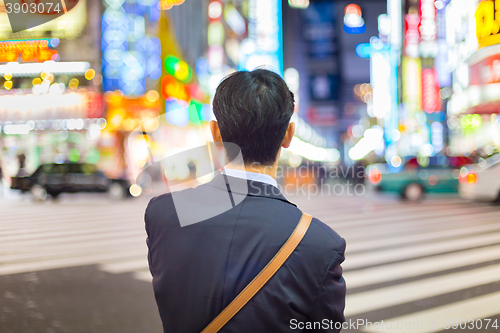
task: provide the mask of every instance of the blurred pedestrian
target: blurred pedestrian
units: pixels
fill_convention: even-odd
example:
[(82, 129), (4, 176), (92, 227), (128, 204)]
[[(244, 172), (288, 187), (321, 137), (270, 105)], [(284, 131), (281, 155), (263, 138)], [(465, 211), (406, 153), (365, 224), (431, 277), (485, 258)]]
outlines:
[(23, 177), (28, 175), (25, 169), (26, 165), (26, 157), (24, 153), (22, 153), (17, 156), (19, 164), (19, 170), (17, 174), (17, 177)]
[[(313, 332), (339, 332), (343, 322), (346, 287), (340, 264), (344, 261), (345, 241), (327, 225), (303, 213), (283, 196), (276, 184), (278, 159), (282, 148), (288, 148), (294, 135), (295, 124), (290, 122), (294, 107), (294, 98), (283, 79), (275, 73), (264, 69), (258, 69), (251, 72), (235, 72), (222, 81), (217, 89), (213, 102), (213, 108), (217, 121), (209, 123), (215, 144), (231, 142), (241, 148), (242, 164), (233, 162), (210, 182), (196, 188), (162, 195), (151, 200), (145, 212), (149, 264), (157, 303), (165, 332), (202, 333), (217, 332), (222, 326), (225, 332), (290, 332), (297, 323), (328, 321), (329, 325)], [(179, 206), (182, 198), (190, 208), (187, 217), (208, 215), (205, 219), (183, 227)], [(241, 153), (226, 148), (227, 160), (232, 161)], [(244, 183), (244, 189), (234, 185)]]
[(364, 184), (365, 180), (365, 166), (362, 159), (355, 162), (353, 176), (354, 185), (363, 184)]

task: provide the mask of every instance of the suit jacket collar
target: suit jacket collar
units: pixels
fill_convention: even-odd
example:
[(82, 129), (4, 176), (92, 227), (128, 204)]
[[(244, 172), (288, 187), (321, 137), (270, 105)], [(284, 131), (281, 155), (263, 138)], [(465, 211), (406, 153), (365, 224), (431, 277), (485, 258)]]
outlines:
[(276, 187), (269, 184), (251, 180), (247, 180), (248, 188), (248, 193), (243, 193), (242, 191), (231, 189), (229, 185), (228, 179), (233, 178), (230, 176), (224, 175), (220, 173), (217, 173), (212, 181), (205, 185), (217, 188), (222, 190), (236, 193), (250, 196), (261, 197), (279, 200), (286, 202), (292, 205), (296, 206), (284, 197), (280, 190)]

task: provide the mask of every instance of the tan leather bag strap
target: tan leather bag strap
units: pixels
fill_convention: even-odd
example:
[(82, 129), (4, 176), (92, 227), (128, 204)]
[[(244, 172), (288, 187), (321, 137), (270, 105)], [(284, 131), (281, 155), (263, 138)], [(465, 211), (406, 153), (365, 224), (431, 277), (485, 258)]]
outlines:
[(287, 241), (270, 261), (262, 270), (240, 293), (201, 333), (213, 333), (217, 332), (255, 295), (276, 272), (293, 252), (300, 242), (309, 228), (312, 219), (311, 215), (303, 214), (299, 222), (294, 231)]

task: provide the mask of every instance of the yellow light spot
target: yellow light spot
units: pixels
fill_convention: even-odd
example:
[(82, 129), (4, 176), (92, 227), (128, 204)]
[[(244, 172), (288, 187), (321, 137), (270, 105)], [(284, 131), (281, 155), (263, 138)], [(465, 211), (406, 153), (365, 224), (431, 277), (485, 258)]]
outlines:
[(33, 86), (39, 85), (43, 82), (42, 81), (40, 78), (35, 78), (34, 80), (33, 78), (32, 84), (33, 82)]
[(189, 65), (186, 63), (181, 61), (181, 62), (178, 63), (176, 67), (176, 76), (179, 80), (184, 81), (188, 79), (189, 77)]
[(85, 74), (85, 78), (90, 81), (90, 80), (94, 79), (94, 78), (96, 74), (95, 70), (91, 69), (90, 69), (88, 70), (87, 70)]
[(72, 89), (76, 89), (79, 85), (79, 80), (75, 78), (73, 79), (71, 79), (69, 83), (69, 87)]
[(4, 74), (4, 78), (5, 80), (10, 81), (12, 78), (12, 74)]
[(11, 81), (5, 81), (4, 84), (5, 89), (8, 90), (12, 89), (13, 85), (13, 82)]

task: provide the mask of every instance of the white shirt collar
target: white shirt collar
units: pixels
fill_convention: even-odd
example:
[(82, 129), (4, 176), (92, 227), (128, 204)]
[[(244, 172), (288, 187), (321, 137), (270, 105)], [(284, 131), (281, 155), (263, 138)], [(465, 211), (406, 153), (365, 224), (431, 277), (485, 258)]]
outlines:
[(265, 183), (273, 186), (278, 187), (276, 180), (270, 176), (265, 174), (258, 173), (241, 170), (234, 169), (228, 168), (224, 168), (221, 174), (225, 174), (232, 177), (243, 179)]

